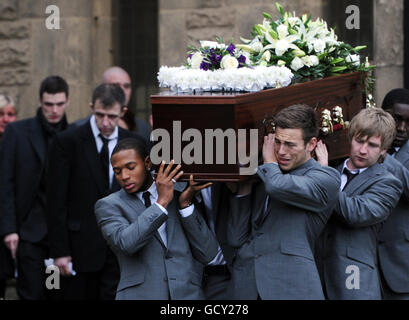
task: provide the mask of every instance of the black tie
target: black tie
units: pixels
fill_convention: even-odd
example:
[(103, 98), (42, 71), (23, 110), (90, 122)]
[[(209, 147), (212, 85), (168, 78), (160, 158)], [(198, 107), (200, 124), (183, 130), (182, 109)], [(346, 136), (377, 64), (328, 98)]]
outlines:
[(105, 138), (100, 133), (99, 136), (103, 142), (103, 146), (101, 150), (99, 155), (102, 168), (102, 172), (105, 183), (106, 190), (107, 189), (109, 189), (109, 152), (108, 145), (109, 139)]
[(144, 200), (145, 207), (147, 208), (151, 206), (150, 193), (151, 192), (147, 191), (145, 192), (144, 192), (142, 196)]
[(344, 190), (349, 183), (359, 174), (359, 172), (355, 173), (350, 172), (346, 167), (345, 167), (343, 171), (343, 175), (344, 173), (347, 177), (347, 181), (342, 190)]

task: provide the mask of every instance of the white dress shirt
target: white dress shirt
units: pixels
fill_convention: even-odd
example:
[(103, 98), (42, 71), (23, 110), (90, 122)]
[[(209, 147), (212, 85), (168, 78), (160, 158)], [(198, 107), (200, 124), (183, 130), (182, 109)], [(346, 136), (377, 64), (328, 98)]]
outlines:
[(347, 164), (350, 159), (349, 158), (345, 160), (343, 166), (341, 173), (341, 183), (340, 190), (344, 190), (343, 189), (347, 182), (347, 177), (345, 173), (343, 173), (345, 168), (350, 172), (353, 174), (359, 174), (366, 170), (368, 168), (364, 168), (351, 170), (347, 167)]
[[(98, 153), (100, 153), (103, 146), (103, 142), (99, 134), (101, 134), (100, 130), (98, 129), (94, 115), (92, 115), (90, 119), (90, 123), (92, 131), (96, 144)], [(118, 126), (116, 126), (112, 134), (108, 137), (103, 136), (109, 140), (108, 144), (109, 156), (109, 160), (111, 157), (112, 152), (118, 141)], [(113, 169), (110, 160), (109, 162), (109, 187), (111, 188), (114, 175)]]
[[(159, 207), (164, 214), (168, 215), (168, 211), (163, 206), (158, 203), (157, 204), (158, 194), (155, 181), (154, 181), (147, 191), (141, 191), (135, 194), (141, 200), (143, 204), (145, 204), (145, 200), (143, 198), (143, 194), (148, 191), (150, 194), (151, 205), (155, 205)], [(166, 247), (167, 247), (167, 238), (166, 225), (166, 221), (158, 228), (158, 232), (162, 240)], [(180, 213), (182, 217), (187, 217), (191, 215), (193, 213), (194, 209), (194, 205), (189, 206), (189, 207), (179, 210), (179, 214)]]

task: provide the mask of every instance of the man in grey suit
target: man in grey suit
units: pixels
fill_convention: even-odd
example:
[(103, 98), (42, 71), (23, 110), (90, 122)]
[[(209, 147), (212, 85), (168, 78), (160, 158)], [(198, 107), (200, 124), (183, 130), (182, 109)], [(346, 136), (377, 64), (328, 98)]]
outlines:
[(207, 226), (202, 216), (191, 202), (196, 193), (210, 184), (196, 185), (191, 176), (189, 185), (183, 193), (174, 192), (174, 184), (181, 175), (180, 165), (173, 169), (173, 159), (165, 170), (163, 161), (154, 182), (150, 171), (152, 164), (144, 144), (134, 139), (124, 139), (118, 143), (111, 156), (111, 160), (115, 176), (121, 186), (121, 190), (98, 201), (95, 206), (96, 217), (103, 235), (117, 256), (120, 267), (120, 280), (117, 290), (116, 300), (151, 299), (204, 299), (201, 285), (204, 265), (208, 263), (216, 256), (218, 244), (214, 236)]
[[(381, 299), (381, 291), (377, 260), (377, 239), (381, 226), (397, 203), (402, 193), (402, 183), (383, 166), (379, 163), (393, 140), (395, 133), (395, 124), (392, 116), (381, 109), (372, 108), (363, 110), (352, 119), (349, 130), (349, 135), (351, 143), (350, 157), (337, 168), (341, 174), (341, 188), (339, 192), (339, 199), (322, 237), (322, 249), (317, 255), (322, 261), (321, 274), (328, 299)], [(317, 155), (320, 163), (326, 164), (327, 158), (324, 145), (320, 142), (317, 148)]]
[(397, 133), (392, 145), (384, 162), (385, 167), (391, 172), (402, 182), (404, 189), (403, 194), (398, 204), (386, 221), (379, 236), (378, 248), (378, 255), (382, 280), (383, 299), (402, 299), (409, 300), (409, 206), (408, 185), (407, 175), (409, 167), (409, 89), (398, 88), (391, 91), (385, 96), (381, 107), (391, 113), (395, 120)]
[(317, 143), (318, 126), (316, 112), (306, 105), (295, 105), (282, 110), (275, 116), (276, 133), (264, 137), (263, 154), (264, 164), (258, 167), (257, 175), (261, 178), (261, 182), (252, 185), (251, 182), (239, 184), (236, 196), (232, 196), (230, 200), (231, 211), (229, 215), (229, 225), (227, 237), (229, 244), (238, 249), (233, 261), (230, 291), (233, 299), (324, 299), (321, 283), (313, 255), (315, 241), (323, 229), (329, 217), (329, 213), (337, 199), (340, 181), (339, 174), (335, 169), (322, 166), (310, 156)]

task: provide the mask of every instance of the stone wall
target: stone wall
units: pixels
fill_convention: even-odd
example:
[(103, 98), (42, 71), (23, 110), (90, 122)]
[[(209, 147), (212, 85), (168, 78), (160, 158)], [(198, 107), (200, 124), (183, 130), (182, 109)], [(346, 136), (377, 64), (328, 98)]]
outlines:
[[(252, 28), (255, 23), (260, 23), (263, 19), (262, 12), (268, 12), (274, 16), (277, 12), (274, 2), (276, 1), (267, 0), (159, 0), (159, 6), (160, 10), (159, 15), (159, 65), (177, 66), (184, 64), (188, 45), (198, 46), (200, 40), (214, 40), (218, 36), (222, 36), (225, 42), (229, 41), (233, 38), (238, 43), (240, 36), (249, 38)], [(281, 2), (285, 10), (296, 11), (297, 14), (312, 13), (314, 17), (322, 16), (322, 0), (288, 0)]]
[[(69, 121), (75, 120), (89, 114), (88, 106), (93, 88), (98, 81), (103, 70), (113, 62), (112, 53), (111, 26), (113, 18), (111, 12), (111, 0), (96, 0), (92, 1), (74, 0), (1, 0), (0, 5), (0, 80), (0, 92), (4, 92), (15, 97), (19, 108), (19, 119), (33, 116), (38, 105), (38, 91), (41, 80), (50, 75), (56, 74), (66, 79), (70, 87), (70, 106), (67, 110)], [(47, 5), (56, 5), (60, 10), (60, 30), (47, 30), (45, 20), (50, 15), (45, 12)]]
[(376, 71), (376, 102), (380, 108), (384, 97), (387, 92), (394, 88), (403, 87), (404, 83), (404, 44), (403, 21), (403, 9), (404, 4), (403, 0), (375, 0), (374, 37), (375, 47), (375, 62), (377, 66)]

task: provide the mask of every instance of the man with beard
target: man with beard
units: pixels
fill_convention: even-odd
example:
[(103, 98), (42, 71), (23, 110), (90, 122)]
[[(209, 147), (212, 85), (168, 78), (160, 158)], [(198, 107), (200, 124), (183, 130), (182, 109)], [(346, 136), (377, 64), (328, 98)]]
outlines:
[(65, 111), (69, 103), (68, 97), (69, 91), (66, 81), (58, 76), (50, 76), (42, 81), (39, 92), (40, 106), (35, 117), (7, 124), (2, 140), (2, 147), (0, 153), (0, 234), (3, 238), (5, 244), (17, 262), (18, 277), (17, 282), (17, 291), (20, 299), (45, 299), (45, 281), (46, 277), (44, 259), (48, 258), (48, 248), (47, 227), (45, 213), (46, 203), (47, 177), (49, 173), (47, 169), (49, 147), (56, 134), (68, 128)]
[(189, 185), (182, 194), (174, 190), (174, 185), (183, 172), (180, 164), (173, 168), (173, 161), (164, 169), (164, 162), (160, 165), (155, 182), (150, 172), (152, 164), (146, 148), (143, 144), (132, 138), (121, 140), (113, 151), (111, 160), (115, 176), (122, 188), (120, 191), (98, 201), (95, 206), (96, 218), (104, 236), (116, 254), (121, 268), (121, 277), (117, 291), (116, 299), (120, 300), (161, 299), (159, 300), (200, 299), (204, 298), (201, 286), (203, 266), (213, 260), (218, 251), (218, 243), (196, 207), (192, 202), (195, 193), (207, 187), (211, 184), (197, 185), (191, 175)]
[(384, 164), (402, 183), (404, 188), (404, 192), (398, 204), (392, 212), (383, 226), (379, 238), (379, 249), (378, 254), (382, 281), (383, 299), (409, 299), (409, 200), (408, 181), (409, 157), (409, 90), (401, 88), (392, 90), (386, 95), (381, 107), (391, 113), (395, 120), (397, 133), (385, 159)]

